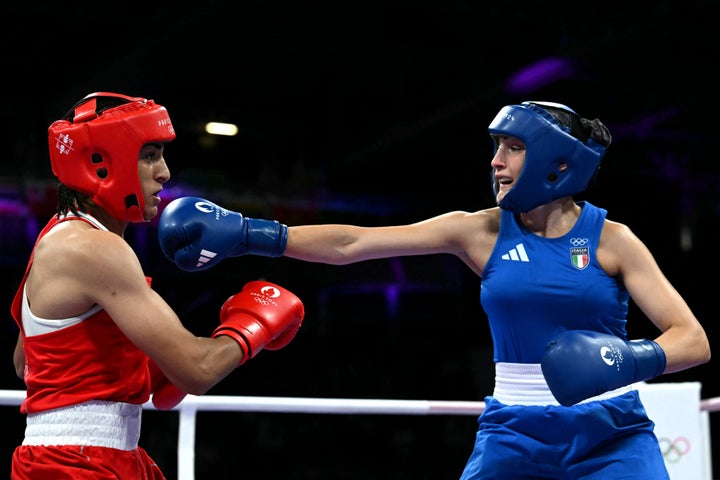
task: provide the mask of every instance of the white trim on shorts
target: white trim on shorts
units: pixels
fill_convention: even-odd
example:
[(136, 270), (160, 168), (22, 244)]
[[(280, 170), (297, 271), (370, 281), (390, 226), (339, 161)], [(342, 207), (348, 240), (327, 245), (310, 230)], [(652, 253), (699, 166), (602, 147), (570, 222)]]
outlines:
[[(540, 364), (525, 364), (497, 362), (495, 366), (495, 384), (493, 396), (499, 402), (510, 405), (530, 405), (543, 406), (550, 405), (559, 406), (560, 404), (552, 394), (543, 376)], [(612, 398), (634, 390), (633, 385), (628, 385), (581, 401), (579, 404)]]
[(142, 405), (117, 402), (99, 401), (90, 401), (83, 403), (41, 412), (28, 414), (23, 445), (74, 445), (106, 447), (129, 451), (137, 448), (140, 434)]

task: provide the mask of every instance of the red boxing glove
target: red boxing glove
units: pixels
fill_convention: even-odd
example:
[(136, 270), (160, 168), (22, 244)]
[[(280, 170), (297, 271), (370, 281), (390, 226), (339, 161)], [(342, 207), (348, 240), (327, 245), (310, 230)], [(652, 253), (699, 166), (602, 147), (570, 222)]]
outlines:
[(275, 284), (264, 281), (253, 281), (246, 284), (241, 292), (228, 298), (221, 308), (220, 315), (221, 325), (216, 328), (212, 335), (213, 339), (223, 334), (229, 336), (238, 342), (244, 354), (240, 364), (256, 356), (262, 349), (277, 350), (289, 344), (301, 326), (304, 315), (304, 307), (299, 298), (289, 291)]
[(148, 367), (150, 372), (151, 382), (152, 403), (158, 410), (170, 410), (180, 403), (185, 398), (186, 394), (169, 381), (152, 359), (149, 359)]

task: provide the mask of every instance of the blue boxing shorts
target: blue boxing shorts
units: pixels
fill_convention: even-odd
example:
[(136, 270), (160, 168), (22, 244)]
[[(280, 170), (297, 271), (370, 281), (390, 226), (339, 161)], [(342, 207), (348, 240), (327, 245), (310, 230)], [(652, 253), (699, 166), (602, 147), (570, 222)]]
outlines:
[(615, 397), (566, 407), (554, 405), (507, 405), (490, 396), (486, 398), (486, 409), (478, 420), (479, 426), (474, 447), (460, 480), (497, 480), (501, 479), (546, 480), (620, 480), (670, 480), (654, 429), (654, 423), (649, 419), (636, 389)]

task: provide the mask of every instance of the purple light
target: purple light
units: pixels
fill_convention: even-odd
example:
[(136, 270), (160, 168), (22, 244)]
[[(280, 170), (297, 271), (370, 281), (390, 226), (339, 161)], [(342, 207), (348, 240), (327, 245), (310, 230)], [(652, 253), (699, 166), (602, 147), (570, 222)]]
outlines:
[(26, 261), (29, 250), (32, 247), (35, 237), (39, 232), (37, 221), (31, 213), (29, 207), (18, 200), (4, 198), (0, 198), (0, 230), (3, 234), (0, 238), (0, 263), (13, 262), (17, 261), (22, 262)]
[(23, 217), (29, 215), (29, 208), (23, 203), (18, 200), (12, 199), (0, 198), (0, 215), (5, 216), (12, 216)]
[(570, 60), (565, 58), (552, 57), (540, 60), (518, 71), (507, 80), (506, 87), (507, 92), (514, 94), (526, 94), (561, 79), (571, 77), (574, 72), (573, 64)]

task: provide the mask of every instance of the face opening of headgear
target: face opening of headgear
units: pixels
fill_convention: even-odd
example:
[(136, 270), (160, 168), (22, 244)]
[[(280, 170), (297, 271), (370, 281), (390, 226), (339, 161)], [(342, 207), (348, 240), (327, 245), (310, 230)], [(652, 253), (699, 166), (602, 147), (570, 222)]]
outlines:
[(138, 175), (138, 157), (143, 146), (150, 143), (168, 143), (177, 137), (166, 109), (152, 100), (107, 92), (96, 92), (86, 96), (70, 109), (63, 118), (52, 123), (48, 129), (48, 140), (52, 172), (65, 187), (88, 195), (93, 201), (117, 219), (133, 222), (144, 222), (145, 201)]
[[(494, 143), (494, 152), (498, 152), (497, 136), (510, 136), (522, 140), (526, 146), (525, 164), (515, 183), (498, 204), (501, 208), (515, 212), (526, 212), (559, 198), (583, 192), (589, 187), (599, 170), (601, 161), (612, 139), (610, 132), (599, 119), (589, 120), (581, 117), (572, 109), (560, 103), (536, 101), (526, 101), (519, 105), (509, 105), (502, 108), (490, 124), (488, 129)], [(492, 171), (491, 179), (493, 190), (497, 197), (498, 187)]]

